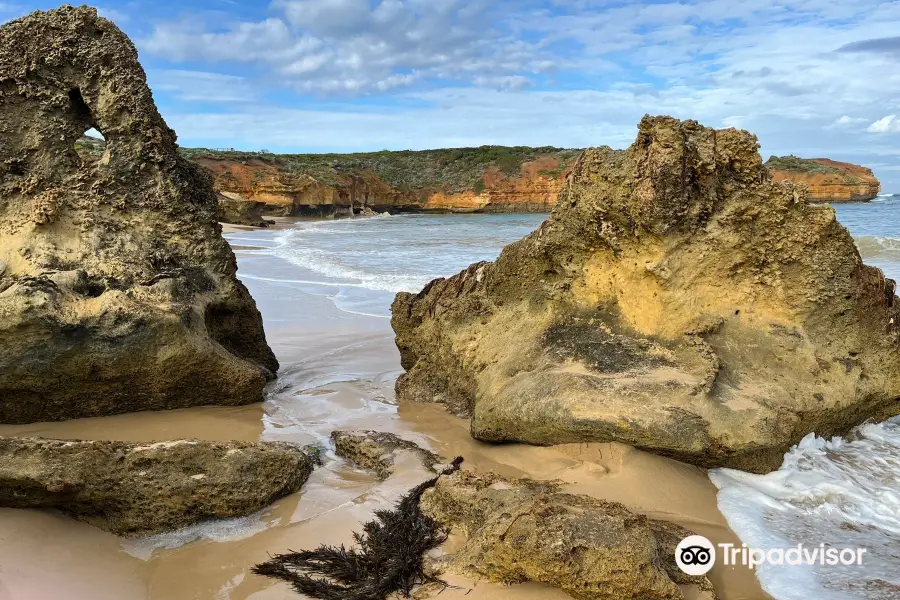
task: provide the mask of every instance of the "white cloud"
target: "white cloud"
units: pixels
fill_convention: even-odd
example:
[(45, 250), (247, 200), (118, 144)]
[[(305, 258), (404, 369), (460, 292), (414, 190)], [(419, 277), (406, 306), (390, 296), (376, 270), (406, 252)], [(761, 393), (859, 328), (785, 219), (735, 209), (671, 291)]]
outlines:
[(884, 117), (872, 123), (866, 130), (873, 133), (896, 133), (900, 132), (900, 118), (895, 113)]
[(523, 41), (495, 26), (497, 15), (502, 13), (488, 0), (382, 0), (371, 7), (369, 0), (275, 0), (270, 7), (275, 15), (263, 21), (218, 24), (214, 31), (200, 20), (156, 23), (148, 36), (138, 42), (142, 51), (179, 63), (191, 61), (250, 63), (265, 65), (289, 86), (303, 92), (362, 94), (388, 91), (421, 80), (443, 80), (495, 85), (505, 89), (522, 89), (529, 74), (550, 72), (558, 65), (553, 53), (536, 42)]
[[(123, 25), (131, 21), (130, 15), (123, 11), (111, 8), (98, 6), (98, 13), (100, 16), (112, 21), (121, 27)], [(2, 9), (2, 5), (0, 5), (0, 9)]]
[(851, 117), (847, 115), (843, 115), (834, 121), (830, 126), (837, 127), (842, 127), (851, 126), (869, 121), (865, 118), (859, 117)]
[(317, 35), (325, 35), (355, 32), (366, 23), (370, 13), (369, 0), (275, 0), (270, 8), (282, 10), (290, 23), (298, 29), (305, 30)]
[(476, 86), (489, 87), (503, 91), (518, 91), (534, 85), (533, 81), (527, 77), (519, 75), (513, 75), (511, 76), (500, 76), (492, 77), (478, 76), (472, 81)]
[[(236, 66), (266, 84), (271, 78), (302, 94), (305, 107), (322, 94), (350, 98), (348, 104), (322, 104), (307, 112), (285, 111), (285, 105), (227, 115), (168, 115), (184, 138), (209, 136), (246, 141), (246, 147), (373, 148), (429, 147), (486, 143), (624, 146), (632, 140), (635, 123), (646, 112), (693, 118), (710, 125), (743, 127), (757, 134), (766, 152), (883, 163), (893, 167), (900, 152), (889, 140), (865, 132), (897, 131), (899, 119), (880, 116), (900, 111), (900, 53), (892, 51), (900, 28), (900, 2), (870, 0), (671, 0), (653, 4), (616, 0), (552, 0), (554, 11), (536, 0), (274, 0), (268, 19), (249, 22), (161, 22), (138, 44), (142, 52), (172, 61)], [(353, 96), (389, 94), (390, 111), (352, 104)]]

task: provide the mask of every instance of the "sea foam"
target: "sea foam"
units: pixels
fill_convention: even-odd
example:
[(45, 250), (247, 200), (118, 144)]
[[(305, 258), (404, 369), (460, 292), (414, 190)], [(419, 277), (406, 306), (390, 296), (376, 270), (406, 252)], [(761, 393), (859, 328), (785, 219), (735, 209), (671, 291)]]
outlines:
[(766, 475), (756, 475), (729, 469), (710, 470), (710, 478), (719, 489), (717, 504), (732, 528), (747, 547), (763, 549), (788, 548), (803, 542), (807, 547), (866, 548), (863, 566), (789, 566), (760, 565), (757, 575), (764, 589), (778, 600), (884, 600), (900, 598), (900, 421), (900, 416), (880, 424), (864, 424), (844, 438), (823, 439), (811, 433), (787, 453), (780, 469)]

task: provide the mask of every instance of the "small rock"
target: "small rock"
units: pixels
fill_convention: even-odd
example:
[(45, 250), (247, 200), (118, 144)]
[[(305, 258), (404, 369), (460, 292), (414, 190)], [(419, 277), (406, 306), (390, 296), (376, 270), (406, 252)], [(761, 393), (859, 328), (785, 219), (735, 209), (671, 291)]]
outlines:
[(335, 450), (338, 455), (347, 459), (359, 466), (375, 473), (380, 480), (385, 480), (393, 473), (394, 463), (398, 455), (402, 452), (410, 452), (418, 456), (425, 468), (435, 473), (440, 473), (446, 466), (437, 455), (393, 434), (383, 432), (355, 430), (357, 431), (332, 431), (331, 438), (335, 445)]

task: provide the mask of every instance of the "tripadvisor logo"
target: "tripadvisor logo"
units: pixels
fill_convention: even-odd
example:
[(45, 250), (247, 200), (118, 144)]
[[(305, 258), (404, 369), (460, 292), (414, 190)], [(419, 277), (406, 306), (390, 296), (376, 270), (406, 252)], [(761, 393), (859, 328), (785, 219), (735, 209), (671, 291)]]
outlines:
[[(749, 548), (745, 545), (739, 547), (729, 543), (718, 544), (718, 549), (723, 565), (732, 566), (740, 564), (752, 569), (764, 564), (797, 566), (802, 565), (862, 565), (866, 548), (834, 548), (821, 544), (812, 547), (801, 544), (788, 548), (774, 548), (766, 550)], [(676, 564), (686, 574), (694, 576), (704, 575), (709, 572), (716, 563), (717, 547), (704, 536), (692, 535), (682, 540), (675, 549)]]
[(688, 575), (697, 576), (704, 575), (710, 571), (715, 564), (716, 552), (714, 545), (706, 537), (695, 535), (684, 538), (675, 549), (675, 560), (679, 568)]

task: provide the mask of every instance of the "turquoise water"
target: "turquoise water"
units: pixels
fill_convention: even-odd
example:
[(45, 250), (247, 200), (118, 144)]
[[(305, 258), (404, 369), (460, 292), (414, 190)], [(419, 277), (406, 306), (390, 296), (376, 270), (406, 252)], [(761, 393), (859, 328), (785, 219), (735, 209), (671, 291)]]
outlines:
[[(290, 229), (275, 232), (259, 231), (228, 235), (233, 244), (264, 246), (261, 250), (242, 252), (240, 277), (247, 282), (257, 279), (289, 285), (320, 295), (328, 295), (338, 309), (348, 312), (389, 318), (391, 302), (398, 291), (418, 292), (433, 278), (455, 274), (475, 262), (495, 259), (505, 245), (520, 239), (538, 227), (547, 216), (542, 214), (499, 215), (413, 215), (300, 222)], [(281, 259), (274, 263), (270, 260), (263, 263), (246, 259), (255, 255)]]

